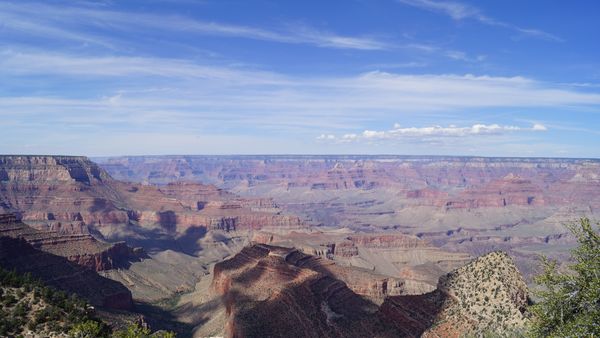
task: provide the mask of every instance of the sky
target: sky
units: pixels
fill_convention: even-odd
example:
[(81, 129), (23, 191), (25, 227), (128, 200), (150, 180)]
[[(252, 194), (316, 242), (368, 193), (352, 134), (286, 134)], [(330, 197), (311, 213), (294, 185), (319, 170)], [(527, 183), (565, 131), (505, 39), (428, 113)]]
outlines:
[(600, 158), (600, 2), (594, 0), (558, 1), (536, 0), (471, 1), (413, 0), (140, 0), (2, 1), (0, 5), (0, 154), (61, 154), (95, 156), (183, 154), (374, 154), (569, 157)]

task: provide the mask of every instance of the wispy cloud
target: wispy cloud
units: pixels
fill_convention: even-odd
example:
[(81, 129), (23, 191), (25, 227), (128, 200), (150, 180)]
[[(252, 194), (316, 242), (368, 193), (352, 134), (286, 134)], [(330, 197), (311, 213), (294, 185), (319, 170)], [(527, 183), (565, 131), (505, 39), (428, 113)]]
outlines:
[[(231, 139), (245, 139), (240, 135), (260, 135), (265, 138), (259, 149), (268, 149), (267, 135), (284, 138), (290, 135), (306, 142), (314, 141), (315, 131), (322, 134), (323, 146), (340, 146), (339, 140), (363, 140), (352, 144), (358, 147), (373, 142), (393, 144), (392, 140), (444, 140), (457, 143), (457, 149), (466, 149), (468, 136), (489, 140), (503, 136), (517, 143), (513, 136), (522, 135), (537, 137), (547, 124), (531, 124), (530, 128), (509, 123), (471, 124), (471, 121), (494, 120), (486, 112), (500, 109), (537, 110), (564, 108), (569, 111), (588, 109), (597, 110), (600, 106), (600, 94), (561, 84), (556, 85), (523, 77), (504, 77), (465, 75), (410, 75), (376, 71), (343, 76), (325, 76), (291, 75), (241, 66), (215, 65), (207, 61), (149, 57), (91, 57), (84, 54), (62, 54), (31, 50), (24, 52), (0, 51), (0, 76), (13, 87), (26, 86), (31, 83), (48, 83), (38, 87), (33, 95), (5, 93), (0, 97), (0, 121), (11, 121), (4, 139), (27, 140), (51, 130), (57, 135), (71, 135), (87, 139), (93, 136), (95, 141), (86, 143), (93, 149), (107, 137), (125, 139), (127, 135), (154, 135), (158, 140), (174, 134), (182, 135), (164, 144), (175, 146), (173, 140), (189, 140), (196, 147), (232, 134)], [(405, 120), (412, 124), (418, 120), (424, 127), (394, 126), (390, 131), (367, 127), (399, 120)], [(81, 147), (81, 142), (66, 142), (55, 150), (74, 154)], [(141, 147), (128, 147), (125, 142), (118, 150), (122, 153), (140, 152)], [(110, 154), (110, 147), (105, 147), (92, 154)], [(441, 123), (457, 122), (457, 117), (466, 122), (459, 126)], [(188, 144), (181, 144), (177, 149), (194, 149)], [(39, 142), (37, 147), (50, 147)], [(532, 121), (540, 118), (534, 115)]]
[(383, 63), (371, 64), (364, 67), (364, 68), (377, 69), (393, 69), (414, 68), (422, 68), (427, 66), (427, 62), (417, 62), (413, 61), (411, 62), (387, 63)]
[(182, 80), (193, 78), (211, 80), (234, 81), (240, 84), (251, 82), (256, 85), (263, 83), (280, 83), (286, 80), (281, 76), (270, 72), (224, 66), (201, 64), (189, 60), (162, 58), (118, 56), (95, 56), (73, 55), (35, 51), (18, 52), (11, 50), (0, 50), (0, 74), (23, 75), (50, 75), (76, 77), (80, 76), (89, 77), (143, 77), (147, 76), (171, 78)]
[(459, 60), (467, 62), (479, 62), (484, 61), (487, 57), (484, 55), (478, 55), (474, 57), (470, 57), (465, 53), (461, 51), (451, 50), (445, 51), (445, 55), (450, 58), (455, 60)]
[[(105, 9), (100, 7), (60, 6), (51, 6), (41, 3), (33, 3), (19, 4), (8, 2), (0, 3), (0, 18), (4, 29), (19, 33), (49, 38), (97, 44), (106, 47), (117, 43), (117, 41), (111, 43), (100, 37), (98, 33), (90, 33), (95, 30), (104, 31), (116, 31), (127, 34), (148, 30), (156, 30), (241, 38), (295, 44), (305, 44), (327, 48), (367, 50), (380, 50), (390, 48), (389, 44), (372, 37), (343, 35), (314, 28), (307, 25), (297, 25), (275, 29), (270, 29), (208, 21), (204, 21), (178, 15), (159, 15), (148, 13), (132, 13)], [(77, 33), (73, 33), (75, 26)]]
[(119, 92), (123, 85), (142, 96), (149, 87), (171, 87), (179, 95), (168, 94), (170, 98), (185, 97), (187, 101), (194, 101), (187, 94), (194, 93), (196, 97), (205, 91), (221, 93), (208, 101), (212, 104), (222, 100), (217, 106), (271, 107), (275, 109), (295, 107), (307, 111), (334, 109), (338, 111), (372, 110), (398, 111), (399, 107), (406, 112), (432, 111), (488, 107), (531, 107), (600, 105), (600, 94), (578, 90), (574, 87), (542, 82), (523, 77), (504, 77), (444, 74), (440, 75), (411, 75), (377, 71), (347, 76), (292, 76), (270, 71), (264, 71), (241, 66), (215, 65), (202, 60), (189, 60), (149, 57), (98, 57), (74, 54), (47, 53), (42, 51), (17, 52), (12, 50), (0, 51), (0, 74), (17, 84), (26, 77), (53, 76), (58, 79), (71, 77), (96, 79), (97, 92)]
[[(266, 22), (261, 27), (226, 23), (171, 14), (158, 15), (147, 12), (130, 12), (113, 10), (111, 6), (98, 6), (50, 5), (43, 3), (14, 3), (10, 2), (0, 2), (0, 19), (3, 31), (15, 37), (43, 39), (50, 43), (56, 44), (57, 50), (62, 47), (77, 48), (102, 48), (112, 53), (117, 52), (128, 54), (145, 49), (147, 45), (156, 41), (144, 41), (155, 34), (173, 33), (174, 40), (168, 39), (170, 44), (189, 44), (189, 40), (178, 42), (178, 37), (201, 36), (210, 36), (247, 39), (285, 44), (306, 45), (329, 49), (375, 51), (401, 51), (411, 53), (430, 54), (465, 62), (475, 62), (482, 61), (482, 55), (473, 56), (463, 52), (425, 43), (388, 40), (372, 34), (345, 35), (327, 30), (320, 29), (302, 22), (280, 23)], [(409, 62), (402, 67), (420, 67), (421, 63)], [(189, 45), (191, 49), (197, 47)]]
[(491, 124), (475, 124), (471, 126), (460, 127), (455, 125), (443, 126), (438, 125), (425, 127), (404, 127), (396, 123), (393, 128), (389, 130), (380, 131), (372, 130), (364, 130), (361, 134), (351, 133), (345, 134), (339, 137), (332, 134), (322, 134), (316, 139), (337, 142), (369, 141), (378, 140), (397, 140), (411, 138), (423, 138), (470, 137), (479, 136), (500, 135), (517, 132), (534, 132), (547, 131), (547, 128), (541, 124), (537, 123), (530, 127), (522, 127), (509, 125)]
[(557, 36), (538, 29), (525, 28), (509, 23), (495, 19), (484, 14), (479, 8), (459, 2), (449, 1), (427, 0), (396, 0), (399, 2), (411, 6), (434, 12), (440, 13), (448, 16), (457, 21), (462, 20), (471, 19), (487, 25), (500, 27), (512, 30), (526, 36), (552, 41), (561, 42), (565, 40)]
[[(50, 54), (40, 51), (17, 52), (6, 50), (0, 52), (0, 76), (14, 86), (53, 79), (39, 94), (28, 96), (3, 96), (0, 100), (0, 115), (25, 123), (34, 120), (50, 125), (64, 123), (75, 123), (101, 129), (108, 125), (129, 123), (152, 128), (168, 124), (173, 130), (195, 128), (230, 128), (288, 130), (292, 128), (305, 134), (314, 133), (315, 128), (324, 132), (329, 130), (348, 131), (375, 121), (389, 121), (401, 116), (417, 116), (461, 114), (484, 109), (518, 108), (600, 107), (600, 94), (520, 77), (500, 77), (467, 75), (409, 75), (375, 71), (345, 76), (294, 76), (239, 66), (215, 65), (208, 62), (161, 58), (137, 57), (93, 57), (69, 54)], [(62, 88), (58, 83), (82, 87), (71, 95), (69, 88)]]

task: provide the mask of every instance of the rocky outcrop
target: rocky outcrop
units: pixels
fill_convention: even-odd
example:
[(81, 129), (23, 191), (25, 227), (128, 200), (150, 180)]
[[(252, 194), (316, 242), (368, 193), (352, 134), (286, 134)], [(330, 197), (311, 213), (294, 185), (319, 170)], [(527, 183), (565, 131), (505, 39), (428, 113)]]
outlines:
[(286, 254), (285, 259), (286, 262), (302, 268), (307, 268), (343, 281), (354, 293), (365, 297), (376, 303), (382, 302), (384, 298), (391, 295), (397, 295), (405, 293), (404, 286), (404, 281), (398, 278), (394, 278), (380, 275), (371, 271), (366, 271), (361, 269), (342, 266), (315, 256), (305, 254), (296, 250), (291, 250)]
[[(440, 276), (469, 261), (471, 257), (467, 254), (445, 251), (435, 246), (430, 242), (411, 235), (385, 232), (366, 234), (350, 234), (336, 231), (328, 232), (304, 232), (272, 233), (264, 231), (255, 231), (251, 240), (255, 243), (267, 244), (287, 247), (296, 249), (304, 254), (322, 258), (324, 262), (335, 262), (337, 269), (340, 265), (354, 270), (359, 267), (373, 274), (397, 277), (402, 280), (402, 293), (407, 294), (420, 294), (434, 290)], [(375, 291), (372, 295), (374, 302), (383, 295)], [(365, 294), (370, 292), (354, 290), (358, 293)], [(351, 289), (352, 282), (347, 282)]]
[(5, 209), (21, 212), (24, 221), (36, 223), (57, 222), (83, 222), (89, 225), (112, 223), (127, 223), (127, 213), (120, 208), (122, 201), (118, 193), (112, 187), (114, 182), (106, 172), (95, 164), (84, 157), (54, 156), (8, 156), (2, 155), (0, 159), (0, 170), (6, 173), (4, 179), (0, 180), (0, 199), (5, 202)]
[[(511, 258), (505, 252), (492, 252), (476, 259), (464, 266), (440, 278), (437, 290), (448, 297), (451, 301), (446, 304), (441, 315), (445, 323), (445, 329), (452, 327), (455, 332), (478, 334), (489, 332), (509, 334), (516, 331), (523, 331), (528, 321), (525, 313), (528, 300), (528, 290), (523, 278)], [(433, 328), (427, 336), (439, 336), (438, 329)]]
[(370, 299), (375, 302), (382, 301), (386, 296), (402, 294), (403, 290), (403, 284), (402, 280), (376, 274), (372, 272), (340, 266), (330, 261), (324, 260), (318, 257), (307, 255), (295, 249), (262, 245), (255, 245), (243, 249), (234, 260), (225, 261), (216, 265), (214, 271), (215, 275), (213, 284), (216, 289), (223, 291), (227, 289), (230, 282), (227, 278), (221, 279), (223, 271), (230, 269), (234, 265), (244, 266), (257, 264), (261, 260), (270, 256), (282, 258), (284, 262), (290, 265), (320, 273), (342, 281), (355, 293)]
[(0, 264), (4, 269), (15, 270), (20, 273), (29, 273), (45, 282), (46, 284), (71, 293), (75, 293), (89, 301), (93, 305), (105, 308), (113, 309), (128, 310), (133, 308), (133, 303), (130, 291), (120, 283), (100, 276), (95, 271), (79, 266), (63, 257), (51, 254), (34, 248), (25, 239), (0, 236)]

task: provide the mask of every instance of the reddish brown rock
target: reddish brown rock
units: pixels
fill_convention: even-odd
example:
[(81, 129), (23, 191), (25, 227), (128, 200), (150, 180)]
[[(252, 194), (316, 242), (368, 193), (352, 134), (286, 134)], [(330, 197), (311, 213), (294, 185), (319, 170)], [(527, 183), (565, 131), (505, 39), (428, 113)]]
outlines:
[[(418, 204), (454, 208), (504, 207), (512, 205), (537, 207), (547, 205), (579, 204), (586, 201), (599, 205), (600, 197), (596, 192), (600, 182), (600, 161), (582, 159), (524, 158), (435, 157), (419, 156), (340, 156), (180, 156), (120, 158), (103, 159), (101, 165), (117, 178), (136, 181), (166, 183), (184, 180), (215, 183), (224, 187), (249, 187), (267, 184), (274, 186), (284, 186), (290, 189), (304, 187), (316, 190), (353, 190), (392, 189), (402, 193), (409, 199), (416, 200)], [(580, 192), (578, 197), (574, 191)]]
[[(487, 288), (478, 289), (475, 285), (492, 286), (498, 289), (495, 299), (488, 304), (487, 312), (492, 313), (495, 305), (508, 315), (493, 328), (498, 332), (509, 332), (523, 328), (525, 320), (520, 311), (526, 292), (523, 281), (511, 260), (503, 253), (493, 253), (480, 258), (441, 278), (437, 290), (423, 295), (403, 295), (387, 296), (380, 306), (359, 295), (344, 275), (335, 270), (335, 265), (324, 264), (317, 258), (303, 254), (293, 249), (263, 245), (255, 245), (245, 248), (232, 258), (214, 266), (212, 289), (224, 303), (226, 311), (225, 333), (228, 337), (251, 336), (337, 337), (458, 337), (464, 335), (478, 335), (488, 328), (490, 316), (482, 312), (483, 317), (479, 318), (464, 310), (464, 301), (475, 307), (485, 305)], [(483, 275), (483, 284), (477, 279), (478, 275)]]
[(124, 242), (116, 243), (110, 243), (100, 242), (84, 230), (77, 228), (75, 232), (65, 231), (61, 232), (48, 230), (44, 231), (38, 230), (28, 226), (20, 221), (18, 216), (13, 213), (7, 213), (5, 214), (0, 214), (0, 236), (6, 236), (14, 238), (22, 238), (35, 248), (55, 255), (64, 257), (68, 260), (77, 264), (95, 271), (101, 271), (115, 268), (121, 265), (129, 259), (131, 250)]
[(258, 229), (264, 227), (276, 227), (291, 228), (303, 226), (299, 218), (291, 215), (284, 215), (272, 200), (257, 198), (244, 199), (211, 186), (193, 183), (177, 183), (160, 187), (115, 181), (102, 169), (84, 157), (52, 156), (0, 156), (0, 170), (5, 173), (0, 183), (0, 209), (21, 212), (24, 221), (37, 227), (64, 232), (69, 226), (72, 233), (78, 225), (97, 227), (108, 225), (122, 225), (137, 224), (150, 227), (160, 227), (169, 232), (185, 232), (188, 227), (205, 227), (209, 229), (232, 230)]
[(0, 235), (0, 266), (6, 269), (15, 270), (20, 273), (31, 273), (34, 277), (39, 278), (49, 285), (65, 291), (75, 293), (89, 301), (93, 305), (106, 308), (124, 310), (129, 310), (133, 308), (131, 292), (122, 284), (100, 276), (95, 271), (83, 267), (71, 262), (65, 258), (36, 249), (22, 238), (13, 238)]

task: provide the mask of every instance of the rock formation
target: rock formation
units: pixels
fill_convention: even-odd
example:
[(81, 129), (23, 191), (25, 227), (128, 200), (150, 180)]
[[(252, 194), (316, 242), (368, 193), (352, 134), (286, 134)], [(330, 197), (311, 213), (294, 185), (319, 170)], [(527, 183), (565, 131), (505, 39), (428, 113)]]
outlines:
[[(517, 261), (529, 281), (537, 252), (542, 249), (555, 259), (568, 252), (568, 245), (574, 245), (564, 225), (581, 217), (600, 218), (600, 161), (595, 159), (531, 158), (499, 158), (432, 156), (305, 155), (282, 155), (278, 156), (179, 156), (119, 157), (99, 160), (100, 165), (116, 177), (126, 180), (164, 184), (181, 181), (191, 181), (214, 184), (244, 197), (268, 196), (284, 211), (298, 216), (312, 226), (348, 229), (353, 232), (392, 232), (419, 236), (444, 251), (460, 252), (476, 255), (495, 250), (507, 250)], [(357, 246), (347, 242), (338, 242), (338, 258), (357, 258)], [(423, 265), (419, 271), (431, 275), (432, 267)], [(334, 247), (316, 249), (325, 252)], [(415, 271), (406, 271), (407, 276)]]
[(158, 227), (167, 232), (184, 233), (188, 227), (202, 227), (210, 229), (237, 230), (271, 227), (303, 227), (299, 217), (283, 213), (271, 200), (257, 198), (245, 199), (210, 186), (193, 183), (181, 183), (158, 187), (117, 181), (98, 166), (84, 157), (52, 156), (17, 156), (1, 155), (0, 161), (0, 208), (6, 211), (15, 211), (22, 214), (23, 221), (37, 228), (45, 228), (65, 232), (89, 226), (101, 231), (103, 227), (111, 225), (127, 226), (132, 224), (149, 227)]
[(89, 301), (92, 305), (110, 309), (128, 310), (133, 308), (133, 303), (130, 291), (120, 283), (100, 276), (94, 271), (70, 262), (66, 258), (35, 249), (25, 239), (0, 236), (0, 266), (8, 270), (15, 270), (20, 273), (30, 273), (35, 277), (43, 280), (46, 284), (68, 292), (75, 293)]
[(440, 278), (437, 290), (452, 300), (451, 305), (444, 309), (443, 315), (446, 325), (452, 325), (457, 330), (461, 329), (467, 332), (483, 332), (508, 333), (512, 330), (524, 329), (527, 319), (524, 314), (528, 300), (528, 294), (527, 287), (520, 273), (509, 256), (503, 252), (492, 252), (476, 259), (467, 265), (456, 270)]
[(226, 334), (232, 337), (286, 336), (303, 337), (357, 337), (376, 336), (393, 337), (394, 333), (388, 324), (377, 313), (377, 306), (357, 295), (342, 282), (325, 271), (319, 272), (307, 267), (300, 267), (292, 263), (297, 261), (297, 251), (284, 248), (258, 245), (246, 248), (233, 258), (215, 265), (212, 287), (215, 292), (221, 295), (227, 309)]
[[(320, 259), (303, 254), (297, 250), (260, 244), (245, 248), (233, 258), (215, 265), (211, 290), (220, 296), (226, 308), (226, 320), (224, 334), (233, 337), (277, 336), (312, 337), (430, 337), (456, 337), (466, 334), (478, 334), (489, 330), (499, 333), (510, 333), (523, 329), (527, 319), (522, 312), (527, 300), (527, 289), (518, 271), (509, 257), (505, 253), (495, 252), (479, 258), (441, 278), (435, 291), (421, 295), (402, 295), (402, 288), (398, 289), (396, 295), (386, 294), (382, 304), (375, 303), (352, 287), (352, 281), (344, 280), (346, 274), (337, 272), (335, 265), (322, 263)], [(352, 278), (373, 278), (358, 274)]]
[(28, 226), (20, 221), (19, 217), (14, 213), (0, 214), (0, 236), (6, 236), (14, 238), (22, 238), (35, 248), (55, 255), (64, 257), (70, 261), (87, 268), (97, 271), (112, 269), (126, 264), (127, 260), (136, 256), (131, 248), (128, 247), (124, 242), (112, 243), (100, 242), (88, 233), (75, 233), (54, 231), (50, 230), (44, 231), (38, 230)]
[(404, 280), (403, 287), (404, 294), (420, 294), (431, 291), (435, 288), (439, 277), (449, 271), (464, 264), (470, 260), (470, 256), (465, 254), (440, 250), (427, 241), (414, 236), (395, 233), (383, 233), (364, 234), (342, 233), (337, 231), (325, 232), (325, 231), (306, 233), (293, 232), (285, 234), (277, 234), (260, 231), (254, 233), (252, 240), (256, 243), (268, 244), (295, 248), (305, 254), (320, 257), (327, 261), (335, 262), (336, 269), (338, 266), (361, 268), (371, 273), (396, 277)]

